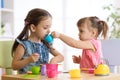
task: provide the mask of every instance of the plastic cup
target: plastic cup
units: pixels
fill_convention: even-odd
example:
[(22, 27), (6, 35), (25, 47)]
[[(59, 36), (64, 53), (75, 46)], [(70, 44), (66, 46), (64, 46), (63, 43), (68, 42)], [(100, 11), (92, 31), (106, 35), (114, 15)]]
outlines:
[(90, 74), (94, 74), (94, 69), (92, 68), (90, 68), (89, 71)]
[(31, 68), (32, 74), (40, 74), (40, 66), (32, 66)]
[(46, 64), (46, 73), (48, 78), (52, 78), (57, 77), (58, 71), (58, 64)]
[(49, 43), (52, 43), (53, 41), (53, 36), (50, 34), (49, 34), (45, 36), (44, 40)]
[(69, 72), (70, 77), (73, 78), (77, 78), (81, 77), (80, 74), (80, 69), (71, 69)]
[(46, 75), (46, 64), (42, 64), (41, 67), (41, 75)]

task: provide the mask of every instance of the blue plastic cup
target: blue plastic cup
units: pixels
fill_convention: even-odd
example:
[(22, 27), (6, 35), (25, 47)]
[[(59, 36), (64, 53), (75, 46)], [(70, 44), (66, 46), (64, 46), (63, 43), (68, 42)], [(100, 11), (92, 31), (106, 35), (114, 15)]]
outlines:
[(51, 44), (53, 41), (53, 36), (50, 34), (49, 34), (45, 36), (44, 40), (49, 43)]

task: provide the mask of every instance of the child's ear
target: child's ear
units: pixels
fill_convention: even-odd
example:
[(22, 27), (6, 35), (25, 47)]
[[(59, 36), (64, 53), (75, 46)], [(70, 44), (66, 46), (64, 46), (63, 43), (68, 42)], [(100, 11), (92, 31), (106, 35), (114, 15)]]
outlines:
[(97, 29), (93, 29), (92, 32), (93, 36), (96, 36), (97, 34)]
[(30, 30), (33, 32), (37, 31), (36, 30), (36, 26), (33, 24), (30, 25)]

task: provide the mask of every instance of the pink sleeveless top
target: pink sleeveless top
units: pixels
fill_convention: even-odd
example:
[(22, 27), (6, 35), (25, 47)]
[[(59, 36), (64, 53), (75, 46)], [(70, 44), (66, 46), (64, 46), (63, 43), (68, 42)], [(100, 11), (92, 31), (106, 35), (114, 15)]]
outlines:
[(103, 57), (102, 54), (101, 48), (101, 44), (99, 40), (91, 39), (90, 41), (94, 46), (96, 48), (96, 52), (92, 52), (91, 50), (87, 49), (83, 49), (82, 55), (80, 63), (80, 68), (93, 68), (97, 65), (101, 63), (101, 58)]

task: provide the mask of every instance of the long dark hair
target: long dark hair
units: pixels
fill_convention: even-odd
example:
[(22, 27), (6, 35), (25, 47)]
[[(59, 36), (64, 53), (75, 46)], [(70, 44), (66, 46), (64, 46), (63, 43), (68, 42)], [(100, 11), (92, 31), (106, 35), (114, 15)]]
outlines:
[[(25, 25), (22, 31), (18, 36), (16, 39), (23, 40), (27, 40), (29, 36), (29, 29), (31, 24), (34, 24), (36, 27), (39, 23), (39, 22), (47, 18), (48, 17), (52, 17), (50, 13), (47, 11), (43, 9), (36, 8), (31, 10), (30, 10), (27, 15), (24, 21), (25, 21)], [(19, 43), (15, 40), (13, 45), (12, 48), (12, 57), (13, 55), (13, 54), (17, 47)], [(42, 42), (46, 44), (48, 47), (48, 45), (43, 39)]]

